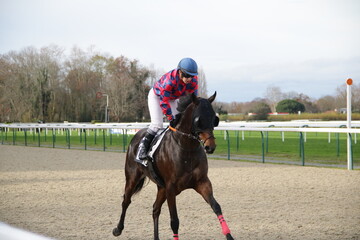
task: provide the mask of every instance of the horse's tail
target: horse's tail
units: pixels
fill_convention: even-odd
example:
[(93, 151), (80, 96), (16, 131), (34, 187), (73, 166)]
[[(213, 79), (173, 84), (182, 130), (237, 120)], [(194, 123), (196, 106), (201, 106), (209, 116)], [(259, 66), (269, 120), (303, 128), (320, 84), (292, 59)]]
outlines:
[(152, 179), (157, 185), (161, 187), (165, 187), (165, 185), (164, 181), (161, 177), (156, 168), (154, 165), (156, 163), (154, 163), (150, 161), (148, 163), (148, 168), (150, 175)]
[(145, 177), (141, 179), (140, 180), (136, 186), (135, 185), (134, 194), (135, 194), (139, 193), (142, 189), (143, 188), (146, 177)]

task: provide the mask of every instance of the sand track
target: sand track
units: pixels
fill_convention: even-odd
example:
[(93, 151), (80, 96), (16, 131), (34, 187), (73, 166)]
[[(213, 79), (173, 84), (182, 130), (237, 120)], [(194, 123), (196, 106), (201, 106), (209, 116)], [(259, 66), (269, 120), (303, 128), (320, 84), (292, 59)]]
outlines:
[[(125, 239), (129, 240), (152, 239), (153, 234), (152, 217), (152, 205), (156, 195), (156, 186), (150, 182), (133, 200), (128, 210), (124, 233), (118, 238), (112, 237), (112, 230), (116, 225), (120, 215), (124, 181), (124, 167), (125, 154), (118, 153), (40, 148), (0, 145), (0, 221), (60, 240), (85, 239), (97, 240), (102, 239)], [(220, 204), (235, 239), (302, 239), (360, 239), (360, 171), (321, 168), (210, 160), (209, 176), (213, 185), (215, 197)], [(219, 223), (211, 209), (194, 190), (186, 190), (177, 197), (178, 210), (180, 221), (180, 239), (194, 239), (198, 240), (213, 239), (224, 239)], [(160, 220), (160, 236), (162, 240), (171, 239), (172, 233), (169, 224), (169, 213), (165, 202)]]

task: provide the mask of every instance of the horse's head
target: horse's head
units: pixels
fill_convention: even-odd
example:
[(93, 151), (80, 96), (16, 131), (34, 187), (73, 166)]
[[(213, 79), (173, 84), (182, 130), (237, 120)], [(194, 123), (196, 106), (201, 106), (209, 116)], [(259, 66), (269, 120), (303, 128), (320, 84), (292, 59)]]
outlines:
[(199, 136), (200, 139), (204, 144), (205, 151), (210, 154), (213, 153), (216, 147), (215, 138), (213, 134), (214, 127), (218, 126), (219, 122), (219, 118), (216, 115), (213, 109), (211, 104), (214, 100), (216, 96), (216, 91), (211, 97), (207, 99), (201, 98), (197, 98), (194, 103), (196, 106), (194, 109), (192, 119), (193, 117), (192, 128), (192, 133)]
[[(189, 105), (186, 110), (187, 110), (182, 117), (189, 120), (183, 122), (187, 122), (188, 128), (190, 128), (191, 134), (199, 138), (203, 142), (205, 151), (210, 154), (213, 153), (216, 147), (215, 138), (213, 134), (214, 127), (218, 126), (219, 120), (214, 111), (211, 104), (214, 100), (216, 96), (216, 91), (211, 97), (207, 99), (203, 98), (198, 98), (193, 94), (186, 100)], [(187, 111), (191, 111), (193, 113), (187, 113)]]

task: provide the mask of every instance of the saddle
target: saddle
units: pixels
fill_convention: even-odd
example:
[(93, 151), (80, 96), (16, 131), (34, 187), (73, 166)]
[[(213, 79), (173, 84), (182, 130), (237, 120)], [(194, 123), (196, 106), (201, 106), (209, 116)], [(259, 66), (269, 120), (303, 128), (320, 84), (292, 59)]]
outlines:
[(170, 128), (166, 128), (158, 131), (156, 135), (150, 145), (150, 148), (148, 154), (148, 158), (153, 162), (155, 161), (154, 156), (154, 154), (162, 141), (162, 140), (165, 135), (165, 134), (169, 129)]
[(169, 129), (167, 127), (166, 129), (162, 129), (158, 131), (156, 135), (150, 145), (150, 149), (147, 155), (148, 159), (148, 169), (150, 174), (157, 185), (161, 187), (165, 187), (165, 184), (162, 178), (157, 169), (155, 162), (156, 159), (155, 159), (154, 155), (156, 151), (160, 145), (165, 134)]

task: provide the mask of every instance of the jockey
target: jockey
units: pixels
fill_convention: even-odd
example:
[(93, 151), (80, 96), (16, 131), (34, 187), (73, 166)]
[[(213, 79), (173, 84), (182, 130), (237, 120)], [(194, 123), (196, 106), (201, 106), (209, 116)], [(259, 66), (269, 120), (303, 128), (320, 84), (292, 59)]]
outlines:
[(191, 58), (183, 58), (179, 63), (176, 69), (170, 71), (162, 76), (154, 85), (150, 90), (148, 96), (148, 105), (151, 119), (151, 123), (146, 134), (141, 141), (139, 145), (135, 161), (147, 166), (147, 156), (151, 142), (159, 129), (163, 128), (163, 115), (165, 115), (170, 122), (170, 126), (175, 127), (175, 117), (178, 112), (177, 109), (178, 99), (188, 93), (195, 93), (196, 96), (198, 92), (198, 70), (197, 63)]

